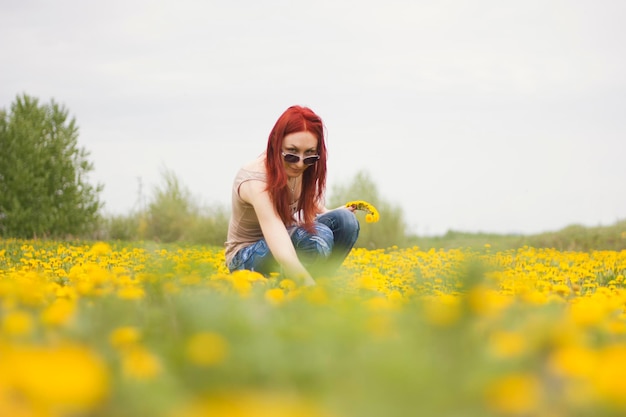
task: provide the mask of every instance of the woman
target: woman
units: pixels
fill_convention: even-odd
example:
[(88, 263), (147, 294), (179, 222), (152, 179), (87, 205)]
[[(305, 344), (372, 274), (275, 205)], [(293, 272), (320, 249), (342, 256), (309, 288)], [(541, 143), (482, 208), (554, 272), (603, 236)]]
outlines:
[(325, 191), (327, 154), (324, 136), (324, 128), (321, 118), (308, 108), (299, 106), (291, 106), (280, 116), (269, 135), (266, 151), (257, 158), (240, 169), (234, 180), (232, 195), (232, 212), (225, 249), (226, 261), (230, 271), (244, 269), (256, 271), (266, 275), (272, 272), (280, 272), (307, 285), (314, 285), (313, 275), (328, 274), (339, 267), (352, 248), (358, 236), (360, 227), (352, 208), (325, 209), (323, 201)]

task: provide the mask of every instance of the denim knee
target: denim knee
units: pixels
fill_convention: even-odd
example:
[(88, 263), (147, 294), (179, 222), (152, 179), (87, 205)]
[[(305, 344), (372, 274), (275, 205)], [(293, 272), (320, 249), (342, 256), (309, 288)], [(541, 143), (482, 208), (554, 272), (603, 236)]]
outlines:
[(335, 245), (351, 248), (357, 240), (360, 230), (360, 224), (355, 214), (347, 208), (336, 209), (323, 214), (318, 217), (318, 222), (322, 223), (328, 226), (331, 230), (333, 232)]
[(315, 223), (314, 228), (314, 233), (309, 233), (303, 228), (299, 227), (295, 228), (291, 236), (294, 247), (302, 261), (306, 264), (310, 264), (322, 260), (326, 259), (331, 255), (334, 244), (333, 232), (329, 227), (321, 223)]
[(340, 221), (347, 234), (355, 234), (358, 236), (360, 229), (360, 224), (355, 214), (349, 210), (345, 209), (346, 210), (338, 210), (339, 221)]

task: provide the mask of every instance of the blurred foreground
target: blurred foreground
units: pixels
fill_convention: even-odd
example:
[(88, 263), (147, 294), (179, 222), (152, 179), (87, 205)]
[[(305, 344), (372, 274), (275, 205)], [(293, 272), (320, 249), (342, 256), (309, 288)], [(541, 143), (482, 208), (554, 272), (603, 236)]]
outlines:
[(625, 301), (626, 251), (568, 252), (527, 247), (497, 251), (487, 245), (479, 249), (422, 250), (418, 249), (354, 250), (336, 277), (320, 278), (316, 287), (304, 289), (281, 277), (265, 278), (253, 272), (226, 273), (221, 248), (174, 245), (165, 246), (88, 244), (0, 240), (0, 416), (359, 416), (622, 416), (626, 411), (626, 328)]

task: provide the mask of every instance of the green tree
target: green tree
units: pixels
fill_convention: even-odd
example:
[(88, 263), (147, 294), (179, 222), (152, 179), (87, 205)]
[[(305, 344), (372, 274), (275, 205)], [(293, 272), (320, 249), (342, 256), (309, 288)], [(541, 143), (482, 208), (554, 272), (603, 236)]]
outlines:
[(24, 95), (17, 97), (9, 112), (2, 110), (0, 114), (0, 236), (25, 238), (42, 237), (63, 237), (84, 235), (95, 228), (99, 217), (101, 185), (93, 186), (88, 182), (88, 175), (94, 166), (88, 159), (89, 153), (78, 145), (78, 128), (74, 118), (68, 119), (68, 109), (52, 100), (49, 104), (40, 105), (37, 99)]
[(161, 173), (163, 185), (155, 187), (153, 197), (148, 207), (147, 213), (146, 238), (153, 240), (157, 240), (163, 242), (171, 242), (187, 240), (187, 234), (195, 221), (198, 213), (198, 207), (187, 187), (183, 185), (174, 172), (163, 168)]
[(340, 206), (351, 200), (364, 200), (374, 205), (379, 210), (380, 220), (376, 223), (366, 223), (363, 214), (357, 212), (361, 226), (360, 234), (355, 246), (372, 249), (377, 248), (386, 248), (394, 245), (403, 246), (407, 243), (406, 224), (403, 211), (400, 207), (392, 204), (382, 198), (376, 185), (367, 172), (361, 170), (350, 182), (333, 186), (328, 206), (332, 208)]

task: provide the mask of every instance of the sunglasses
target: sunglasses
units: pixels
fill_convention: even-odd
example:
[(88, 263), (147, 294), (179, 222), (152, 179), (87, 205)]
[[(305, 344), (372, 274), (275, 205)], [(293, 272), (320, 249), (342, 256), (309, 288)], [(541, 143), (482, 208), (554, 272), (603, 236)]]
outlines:
[[(283, 152), (281, 152), (285, 162), (293, 164), (299, 162), (301, 158), (299, 155), (292, 154)], [(303, 163), (308, 166), (314, 165), (320, 158), (320, 156), (318, 155), (312, 155), (314, 156), (310, 156), (302, 158)]]

